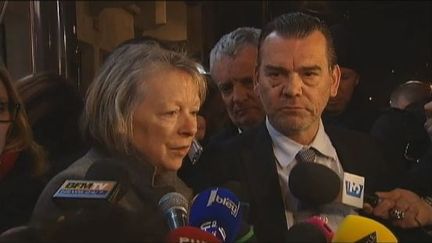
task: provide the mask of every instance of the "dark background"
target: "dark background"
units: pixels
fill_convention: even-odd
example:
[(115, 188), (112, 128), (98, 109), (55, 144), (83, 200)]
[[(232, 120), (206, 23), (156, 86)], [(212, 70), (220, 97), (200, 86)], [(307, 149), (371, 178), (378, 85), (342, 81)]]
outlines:
[(432, 6), (430, 2), (421, 1), (319, 1), (222, 1), (218, 2), (202, 2), (206, 24), (204, 43), (204, 64), (208, 64), (208, 54), (212, 47), (221, 36), (241, 26), (250, 26), (261, 28), (263, 24), (283, 13), (301, 11), (320, 17), (330, 25), (343, 23), (350, 26), (355, 37), (353, 43), (354, 47), (349, 53), (357, 62), (357, 67), (361, 74), (361, 79), (353, 102), (367, 109), (382, 110), (388, 107), (388, 101), (391, 90), (399, 84), (411, 80), (432, 81), (432, 25), (431, 12)]

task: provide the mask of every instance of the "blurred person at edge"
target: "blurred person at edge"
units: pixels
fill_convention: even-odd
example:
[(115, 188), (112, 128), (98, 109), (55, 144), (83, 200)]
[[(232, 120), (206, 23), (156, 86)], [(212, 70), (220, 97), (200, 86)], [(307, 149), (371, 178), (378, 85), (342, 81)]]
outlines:
[(34, 141), (32, 132), (24, 109), (8, 72), (4, 67), (0, 67), (0, 149), (1, 153), (0, 158), (0, 233), (9, 228), (24, 224), (29, 220), (34, 206), (39, 195), (46, 183), (45, 176), (47, 165), (43, 149)]
[(340, 81), (336, 96), (330, 97), (323, 114), (323, 120), (324, 124), (329, 124), (356, 130), (362, 130), (366, 132), (369, 130), (359, 128), (365, 123), (361, 116), (364, 115), (358, 111), (358, 110), (351, 106), (351, 102), (356, 88), (359, 83), (360, 77), (357, 66), (353, 45), (353, 34), (349, 27), (345, 24), (337, 24), (330, 27), (331, 34), (333, 39), (337, 58), (341, 73)]
[(390, 98), (390, 107), (383, 112), (375, 121), (369, 133), (384, 143), (398, 156), (405, 162), (403, 169), (408, 170), (412, 169), (418, 166), (431, 144), (428, 134), (424, 127), (426, 119), (425, 112), (425, 104), (429, 101), (432, 96), (430, 84), (426, 82), (411, 80), (397, 86), (392, 92)]
[(135, 212), (140, 212), (148, 217), (142, 229), (148, 236), (148, 241), (159, 241), (166, 235), (168, 228), (158, 207), (157, 203), (161, 196), (174, 189), (190, 199), (192, 191), (178, 178), (170, 175), (179, 169), (197, 131), (197, 113), (205, 98), (206, 84), (202, 75), (197, 71), (195, 63), (182, 54), (161, 48), (159, 44), (154, 43), (132, 43), (123, 45), (115, 49), (104, 64), (88, 90), (81, 124), (84, 136), (93, 146), (88, 153), (52, 179), (42, 193), (34, 210), (32, 221), (34, 227), (54, 224), (64, 211), (52, 201), (52, 196), (67, 178), (83, 179), (90, 166), (97, 160), (109, 158), (127, 171), (130, 182), (129, 190), (117, 204)]
[[(432, 240), (432, 179), (431, 175), (432, 171), (432, 146), (429, 144), (429, 149), (426, 154), (422, 157), (418, 166), (410, 170), (403, 178), (401, 183), (398, 188), (392, 190), (387, 192), (376, 192), (380, 199), (378, 205), (373, 208), (366, 203), (364, 211), (384, 219), (390, 220), (395, 227), (400, 228), (411, 229), (408, 232), (420, 229), (422, 231), (427, 233), (424, 239), (414, 238), (407, 239), (410, 241), (418, 241), (423, 240), (429, 242)], [(423, 126), (432, 140), (432, 100), (424, 105), (424, 109), (426, 117), (426, 121)], [(396, 209), (403, 213), (403, 217), (399, 219), (392, 218), (389, 212)]]
[(222, 141), (238, 134), (245, 130), (255, 126), (262, 122), (265, 116), (261, 103), (253, 87), (253, 76), (256, 63), (259, 37), (260, 33), (259, 29), (248, 27), (240, 27), (229, 33), (224, 35), (215, 45), (211, 51), (210, 56), (210, 72), (212, 79), (218, 87), (231, 122), (226, 128), (215, 135), (209, 142), (215, 142)]
[(26, 108), (29, 120), (34, 136), (34, 140), (45, 149), (50, 166), (49, 176), (53, 176), (66, 168), (73, 162), (85, 154), (89, 148), (80, 135), (79, 128), (79, 118), (82, 112), (84, 104), (83, 97), (70, 81), (58, 74), (53, 72), (41, 72), (36, 74), (32, 74), (17, 80), (16, 85), (17, 90)]

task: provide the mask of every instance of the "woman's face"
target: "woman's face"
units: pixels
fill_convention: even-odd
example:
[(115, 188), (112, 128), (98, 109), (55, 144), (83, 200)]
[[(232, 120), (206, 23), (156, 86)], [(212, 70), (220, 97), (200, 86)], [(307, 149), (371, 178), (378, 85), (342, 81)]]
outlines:
[(200, 99), (198, 93), (198, 87), (193, 83), (192, 78), (187, 72), (178, 69), (168, 68), (157, 70), (145, 80), (142, 102), (136, 108), (133, 119), (133, 144), (137, 148), (147, 161), (151, 163), (158, 168), (164, 170), (179, 170), (183, 159), (186, 155), (193, 139), (197, 131), (197, 115), (200, 104)]
[[(9, 119), (9, 117), (8, 104), (9, 100), (6, 88), (2, 81), (0, 79), (0, 114), (1, 120), (5, 119)], [(0, 122), (0, 153), (2, 153), (4, 149), (6, 142), (6, 137), (10, 126), (10, 122)]]

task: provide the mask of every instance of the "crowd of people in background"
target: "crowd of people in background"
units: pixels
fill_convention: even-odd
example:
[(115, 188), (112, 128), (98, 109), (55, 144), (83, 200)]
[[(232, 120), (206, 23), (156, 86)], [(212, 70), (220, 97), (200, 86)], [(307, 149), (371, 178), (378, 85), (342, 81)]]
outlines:
[[(242, 200), (248, 204), (244, 217), (254, 230), (254, 240), (260, 242), (290, 242), (290, 228), (310, 217), (320, 216), (334, 232), (347, 215), (362, 215), (378, 221), (390, 228), (401, 242), (432, 241), (432, 94), (430, 80), (406, 82), (396, 87), (389, 99), (389, 108), (372, 123), (365, 120), (367, 115), (351, 106), (351, 100), (362, 77), (350, 53), (351, 32), (347, 26), (338, 25), (330, 27), (318, 18), (302, 13), (289, 13), (277, 17), (261, 29), (240, 27), (222, 36), (210, 52), (209, 72), (200, 64), (178, 50), (173, 50), (155, 38), (138, 38), (121, 43), (109, 55), (88, 89), (85, 97), (81, 97), (72, 85), (61, 76), (46, 73), (13, 81), (5, 68), (0, 68), (0, 242), (84, 242), (93, 240), (159, 242), (164, 240), (170, 229), (158, 205), (159, 199), (168, 193), (178, 192), (189, 202), (205, 188), (222, 187), (234, 181), (239, 185)], [(314, 207), (304, 204), (290, 188), (290, 174), (298, 165), (311, 162), (325, 166), (342, 181), (346, 172), (365, 178), (365, 193), (378, 196), (376, 206), (369, 203), (358, 209), (342, 204), (339, 199)], [(66, 180), (96, 180), (103, 178), (120, 181), (120, 189), (108, 208), (52, 199)], [(94, 231), (84, 230), (94, 226)]]

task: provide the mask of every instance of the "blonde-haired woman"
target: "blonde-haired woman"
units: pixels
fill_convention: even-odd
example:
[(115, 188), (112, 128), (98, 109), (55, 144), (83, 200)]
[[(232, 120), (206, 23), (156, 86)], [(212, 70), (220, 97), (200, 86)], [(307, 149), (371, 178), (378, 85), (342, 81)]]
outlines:
[[(183, 159), (187, 154), (197, 130), (197, 117), (198, 111), (205, 98), (206, 90), (206, 81), (196, 68), (196, 63), (181, 54), (164, 49), (153, 43), (130, 43), (122, 46), (113, 51), (90, 86), (87, 92), (83, 114), (82, 127), (86, 140), (91, 143), (92, 149), (84, 156), (52, 179), (44, 190), (35, 208), (33, 221), (35, 226), (56, 224), (57, 220), (69, 210), (53, 202), (52, 197), (66, 179), (90, 179), (86, 176), (90, 170), (94, 174), (102, 173), (108, 166), (106, 159), (127, 172), (130, 185), (125, 195), (118, 199), (117, 204), (132, 212), (144, 214), (142, 229), (144, 237), (141, 241), (160, 242), (168, 230), (158, 209), (157, 203), (161, 196), (169, 191), (186, 192), (188, 188), (175, 174), (180, 167)], [(96, 163), (100, 163), (99, 169), (94, 169)], [(83, 205), (77, 205), (78, 209)]]
[(5, 68), (0, 67), (0, 153), (0, 233), (9, 228), (27, 223), (37, 199), (45, 184), (44, 175), (46, 164), (44, 153), (41, 147), (34, 142), (32, 132), (28, 122), (26, 114), (24, 110), (21, 106), (21, 102), (13, 85), (9, 73)]

